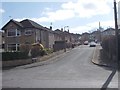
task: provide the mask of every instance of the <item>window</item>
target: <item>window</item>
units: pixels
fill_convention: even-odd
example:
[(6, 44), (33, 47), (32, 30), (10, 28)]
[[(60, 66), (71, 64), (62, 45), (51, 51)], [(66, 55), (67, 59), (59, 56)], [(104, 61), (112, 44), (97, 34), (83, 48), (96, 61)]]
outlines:
[(20, 36), (21, 34), (20, 30), (14, 29), (12, 29), (7, 32), (7, 36), (12, 36), (10, 37), (16, 36)]
[(19, 44), (8, 44), (7, 47), (7, 51), (19, 51)]
[(16, 34), (15, 30), (9, 30), (7, 34), (7, 36), (16, 36)]
[(32, 30), (25, 30), (25, 35), (31, 35), (32, 34)]
[(20, 36), (21, 35), (21, 31), (19, 30), (17, 30), (17, 36)]

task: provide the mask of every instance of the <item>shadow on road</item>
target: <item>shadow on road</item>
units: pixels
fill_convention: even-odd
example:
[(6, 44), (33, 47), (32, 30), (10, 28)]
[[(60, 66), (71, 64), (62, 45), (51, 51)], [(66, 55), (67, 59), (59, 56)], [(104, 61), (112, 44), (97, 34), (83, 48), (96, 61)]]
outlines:
[[(115, 74), (117, 70), (118, 69), (113, 69), (112, 73), (110, 75), (106, 81), (103, 85), (101, 89), (102, 90), (110, 90), (108, 89), (107, 88)], [(117, 90), (116, 88), (115, 90)]]

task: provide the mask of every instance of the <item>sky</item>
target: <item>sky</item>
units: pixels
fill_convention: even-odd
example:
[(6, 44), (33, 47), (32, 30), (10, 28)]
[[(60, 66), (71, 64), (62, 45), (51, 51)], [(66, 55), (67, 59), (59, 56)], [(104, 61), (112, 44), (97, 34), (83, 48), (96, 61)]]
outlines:
[[(0, 28), (4, 26), (10, 19), (13, 19), (17, 21), (21, 21), (25, 19), (29, 19), (34, 21), (43, 26), (49, 28), (52, 22), (52, 24), (53, 30), (58, 29), (64, 28), (65, 30), (70, 29), (68, 30), (72, 33), (78, 33), (80, 34), (86, 32), (91, 32), (97, 30), (98, 27), (99, 29), (99, 21), (102, 28), (103, 27), (105, 29), (109, 27), (113, 27), (114, 29), (114, 10), (113, 1), (115, 0), (62, 0), (39, 0), (21, 0), (16, 2), (16, 0), (2, 0), (2, 1), (0, 4), (0, 17), (2, 18), (2, 22), (0, 22)], [(119, 0), (116, 0), (117, 4)], [(65, 27), (68, 26), (70, 27)]]

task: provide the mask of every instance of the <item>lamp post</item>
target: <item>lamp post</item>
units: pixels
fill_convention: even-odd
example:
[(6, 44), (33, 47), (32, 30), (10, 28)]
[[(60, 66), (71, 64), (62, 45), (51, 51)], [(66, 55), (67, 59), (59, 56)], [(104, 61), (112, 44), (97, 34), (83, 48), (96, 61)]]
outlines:
[(65, 29), (70, 27), (68, 26), (64, 26), (64, 52), (66, 52), (66, 44), (65, 33)]
[(117, 18), (117, 11), (116, 4), (116, 0), (114, 0), (114, 13), (115, 25), (115, 30), (116, 42), (116, 57), (118, 58), (116, 58), (118, 62), (119, 65), (119, 54), (120, 54), (119, 50), (119, 46), (118, 43), (119, 45), (118, 40), (118, 31), (119, 33), (118, 29)]

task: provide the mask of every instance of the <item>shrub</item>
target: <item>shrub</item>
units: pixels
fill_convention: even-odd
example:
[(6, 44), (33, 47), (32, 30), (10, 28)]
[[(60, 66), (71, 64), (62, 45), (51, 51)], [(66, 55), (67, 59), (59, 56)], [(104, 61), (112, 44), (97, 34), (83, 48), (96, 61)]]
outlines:
[(13, 60), (25, 59), (29, 58), (28, 55), (28, 53), (22, 52), (2, 52), (2, 61), (6, 61)]
[(112, 55), (116, 55), (116, 40), (115, 36), (110, 36), (103, 38), (102, 42), (102, 46), (103, 50), (107, 52), (108, 54), (114, 56)]
[(36, 46), (32, 46), (31, 50), (31, 54), (33, 58), (39, 56), (40, 56), (41, 52), (40, 48), (37, 44)]
[(48, 54), (53, 53), (53, 49), (45, 48), (44, 50), (46, 55), (46, 52)]
[(27, 44), (23, 44), (21, 45), (20, 46), (20, 51), (23, 52), (27, 52), (28, 53), (31, 47), (32, 46)]

